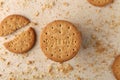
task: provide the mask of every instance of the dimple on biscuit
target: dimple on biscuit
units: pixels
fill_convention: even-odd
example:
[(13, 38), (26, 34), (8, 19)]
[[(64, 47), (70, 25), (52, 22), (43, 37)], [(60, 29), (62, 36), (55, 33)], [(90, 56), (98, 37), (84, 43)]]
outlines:
[(11, 34), (17, 30), (29, 24), (30, 22), (30, 20), (25, 17), (21, 15), (15, 14), (11, 15), (10, 15), (2, 20), (0, 24), (0, 36), (5, 36)]
[(78, 29), (71, 23), (67, 21), (61, 20), (58, 20), (54, 21), (50, 23), (46, 26), (45, 27), (42, 32), (40, 36), (40, 44), (41, 48), (44, 53), (48, 58), (57, 62), (62, 62), (72, 59), (78, 52), (81, 46), (81, 42), (82, 42), (81, 38), (81, 34), (79, 30), (78, 32)]
[(8, 51), (9, 50), (10, 52), (17, 53), (23, 53), (27, 52), (34, 46), (36, 38), (35, 32), (33, 28), (30, 28), (26, 31), (25, 31), (18, 35), (12, 40), (8, 42), (5, 42), (4, 45)]
[(88, 2), (95, 6), (97, 6), (102, 7), (107, 5), (113, 2), (113, 0), (88, 0)]

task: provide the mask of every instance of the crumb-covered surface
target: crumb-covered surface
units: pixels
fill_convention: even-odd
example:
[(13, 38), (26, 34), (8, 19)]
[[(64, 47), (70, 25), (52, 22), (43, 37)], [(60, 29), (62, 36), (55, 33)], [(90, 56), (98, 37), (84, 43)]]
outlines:
[[(1, 21), (7, 16), (11, 14), (20, 14), (24, 16), (25, 16), (31, 20), (31, 23), (26, 27), (33, 27), (37, 33), (37, 41), (34, 48), (32, 50), (25, 54), (21, 55), (12, 53), (6, 50), (4, 46), (3, 45), (4, 42), (8, 41), (17, 34), (15, 33), (13, 34), (8, 36), (2, 37), (0, 37), (0, 80), (116, 80), (112, 72), (111, 67), (112, 64), (115, 57), (120, 54), (120, 22), (120, 0), (116, 0), (111, 4), (101, 8), (97, 7), (94, 6), (88, 3), (87, 0), (0, 0), (0, 21)], [(72, 59), (71, 60), (64, 63), (57, 63), (50, 60), (46, 58), (42, 51), (41, 51), (39, 43), (39, 37), (42, 30), (45, 26), (45, 25), (54, 20), (59, 20), (57, 19), (66, 20), (67, 20), (71, 22), (76, 25), (79, 30), (81, 31), (83, 39), (82, 47), (78, 54)], [(26, 28), (22, 29), (17, 32), (18, 34)]]

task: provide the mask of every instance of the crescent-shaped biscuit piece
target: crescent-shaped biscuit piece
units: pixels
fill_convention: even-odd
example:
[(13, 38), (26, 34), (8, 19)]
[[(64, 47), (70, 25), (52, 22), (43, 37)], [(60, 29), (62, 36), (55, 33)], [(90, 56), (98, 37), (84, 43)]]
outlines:
[(34, 46), (36, 37), (35, 34), (35, 30), (34, 32), (33, 28), (30, 28), (26, 31), (25, 31), (18, 35), (12, 40), (8, 42), (4, 43), (4, 45), (6, 48), (7, 49), (12, 52), (17, 53), (24, 53), (28, 51)]

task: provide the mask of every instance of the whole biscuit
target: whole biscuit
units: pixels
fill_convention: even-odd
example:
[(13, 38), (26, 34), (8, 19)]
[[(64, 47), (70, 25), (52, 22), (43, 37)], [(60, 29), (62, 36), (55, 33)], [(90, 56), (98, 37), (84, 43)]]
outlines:
[(26, 31), (25, 31), (18, 35), (12, 40), (8, 42), (4, 43), (4, 45), (6, 48), (7, 49), (12, 52), (17, 53), (24, 53), (28, 51), (34, 46), (36, 37), (35, 32), (33, 28), (30, 28)]
[(114, 74), (117, 79), (118, 80), (120, 80), (120, 55), (116, 57), (114, 61), (112, 66), (112, 70)]
[(81, 44), (81, 34), (73, 24), (67, 21), (61, 20), (57, 20), (55, 21), (54, 21), (48, 24), (43, 30), (40, 37), (40, 44), (41, 48), (44, 53), (48, 58), (57, 62), (62, 62), (72, 59), (78, 52), (80, 48)]
[(105, 6), (113, 2), (113, 0), (88, 0), (88, 2), (95, 6), (99, 6), (100, 7)]
[(16, 31), (16, 30), (21, 28), (25, 26), (29, 23), (31, 22), (26, 18), (25, 17), (20, 15), (14, 14), (15, 15), (11, 15), (2, 20), (2, 22), (0, 24), (0, 36), (5, 36), (10, 34)]

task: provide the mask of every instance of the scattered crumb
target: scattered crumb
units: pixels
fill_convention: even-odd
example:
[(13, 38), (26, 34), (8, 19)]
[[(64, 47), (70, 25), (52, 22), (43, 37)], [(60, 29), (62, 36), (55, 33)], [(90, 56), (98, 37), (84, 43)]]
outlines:
[(51, 73), (53, 69), (52, 65), (51, 64), (48, 68), (48, 73)]
[(103, 53), (106, 49), (103, 45), (101, 41), (97, 41), (95, 44), (95, 48), (97, 53)]
[(3, 6), (4, 2), (2, 1), (0, 1), (0, 8)]
[(88, 19), (85, 24), (88, 25), (93, 23), (92, 19)]
[(39, 12), (37, 12), (36, 11), (35, 16), (39, 16)]
[(12, 77), (10, 78), (8, 79), (10, 80), (17, 80), (13, 77)]
[(77, 80), (81, 80), (80, 76), (79, 78), (78, 76)]
[(3, 74), (0, 74), (0, 78), (2, 75)]
[(6, 37), (3, 39), (7, 40), (9, 38)]
[(29, 65), (35, 63), (35, 61), (30, 60), (26, 63)]
[(5, 61), (6, 61), (6, 59), (0, 56), (0, 60)]
[(51, 2), (49, 2), (45, 4), (43, 4), (42, 8), (42, 12), (43, 12), (47, 9), (52, 9), (55, 5), (55, 1)]
[(64, 2), (63, 5), (67, 7), (69, 6), (69, 3), (68, 2)]
[(5, 63), (8, 65), (10, 65), (10, 62)]
[(64, 73), (65, 74), (70, 72), (74, 69), (73, 68), (70, 64), (60, 64), (62, 65), (58, 66), (58, 71), (60, 71)]

